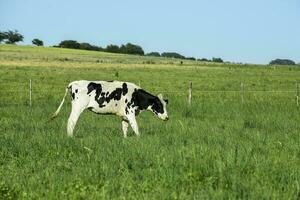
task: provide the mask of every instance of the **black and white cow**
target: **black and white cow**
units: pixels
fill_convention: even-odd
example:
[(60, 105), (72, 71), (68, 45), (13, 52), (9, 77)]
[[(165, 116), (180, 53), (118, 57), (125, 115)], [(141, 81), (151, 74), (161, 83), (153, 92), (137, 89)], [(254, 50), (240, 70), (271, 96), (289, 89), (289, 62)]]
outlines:
[(157, 96), (152, 95), (133, 83), (116, 81), (91, 81), (81, 80), (77, 81), (71, 82), (66, 89), (65, 94), (58, 108), (51, 118), (54, 119), (59, 114), (65, 99), (68, 92), (70, 92), (72, 100), (72, 110), (68, 120), (67, 130), (68, 136), (73, 136), (73, 131), (80, 114), (86, 109), (98, 114), (114, 114), (122, 118), (122, 126), (124, 137), (127, 137), (128, 123), (130, 124), (135, 134), (139, 136), (138, 124), (137, 126), (136, 117), (141, 111), (150, 110), (162, 120), (168, 120), (168, 116), (166, 106), (169, 100), (164, 100), (161, 94)]

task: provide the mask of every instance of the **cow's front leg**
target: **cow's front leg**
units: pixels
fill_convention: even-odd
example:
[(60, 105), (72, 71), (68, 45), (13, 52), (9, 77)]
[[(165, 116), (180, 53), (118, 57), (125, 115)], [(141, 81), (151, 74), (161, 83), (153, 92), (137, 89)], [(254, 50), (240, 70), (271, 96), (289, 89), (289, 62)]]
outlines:
[(127, 137), (128, 127), (128, 121), (124, 120), (122, 120), (122, 128), (125, 139)]
[(134, 132), (137, 136), (139, 136), (139, 132), (138, 127), (135, 116), (134, 114), (131, 114), (128, 116), (128, 120)]

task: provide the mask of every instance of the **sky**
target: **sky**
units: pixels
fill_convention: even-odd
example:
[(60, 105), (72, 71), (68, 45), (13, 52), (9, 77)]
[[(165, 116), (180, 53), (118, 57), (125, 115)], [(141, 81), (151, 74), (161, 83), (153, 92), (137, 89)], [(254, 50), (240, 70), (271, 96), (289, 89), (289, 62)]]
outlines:
[(18, 44), (31, 44), (32, 39), (37, 38), (43, 40), (46, 46), (56, 45), (63, 40), (71, 39), (103, 47), (109, 44), (121, 45), (130, 42), (142, 46), (145, 52), (157, 51), (161, 52), (177, 52), (186, 56), (198, 58), (205, 58), (220, 57), (226, 61), (249, 63), (266, 64), (271, 60), (277, 58), (291, 59), (298, 63), (300, 62), (300, 0), (183, 0), (153, 0), (149, 1), (141, 0), (58, 0), (0, 0), (0, 31), (17, 30), (24, 35), (24, 41)]

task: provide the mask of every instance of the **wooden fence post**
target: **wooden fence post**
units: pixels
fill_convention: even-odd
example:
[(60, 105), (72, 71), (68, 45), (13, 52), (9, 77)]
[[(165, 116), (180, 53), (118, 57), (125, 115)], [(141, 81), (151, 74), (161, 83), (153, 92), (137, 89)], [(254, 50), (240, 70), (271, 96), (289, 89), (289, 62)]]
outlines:
[(31, 108), (32, 105), (32, 81), (30, 78), (29, 83), (29, 104)]
[(244, 103), (244, 85), (242, 81), (241, 84), (241, 102)]
[(299, 105), (299, 91), (298, 82), (296, 82), (296, 100), (297, 108)]
[(189, 82), (188, 95), (188, 105), (191, 106), (192, 102), (192, 81)]

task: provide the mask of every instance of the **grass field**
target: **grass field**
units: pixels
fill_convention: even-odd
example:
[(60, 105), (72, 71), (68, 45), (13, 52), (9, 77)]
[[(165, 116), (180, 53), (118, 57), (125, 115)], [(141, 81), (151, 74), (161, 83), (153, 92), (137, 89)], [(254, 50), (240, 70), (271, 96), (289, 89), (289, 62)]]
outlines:
[[(279, 67), (204, 63), (200, 62), (172, 59), (123, 55), (88, 51), (35, 47), (0, 45), (0, 199), (235, 199), (300, 199), (300, 140), (299, 136), (300, 112), (295, 100), (296, 90), (296, 82), (300, 80), (300, 68), (291, 66)], [(155, 94), (162, 92), (169, 100), (168, 110), (170, 121), (162, 122), (151, 113), (142, 113), (138, 119), (141, 137), (137, 138), (133, 134), (125, 140), (122, 136), (121, 120), (114, 116), (100, 116), (87, 111), (82, 114), (75, 129), (75, 138), (68, 138), (66, 134), (66, 124), (70, 109), (70, 100), (65, 104), (59, 117), (55, 121), (47, 123), (49, 116), (55, 111), (63, 96), (65, 88), (69, 82), (77, 79), (98, 80), (125, 80), (139, 84), (146, 90)], [(193, 81), (193, 100), (191, 108), (187, 106), (187, 87), (189, 81)], [(32, 107), (29, 107), (28, 89), (29, 79), (32, 79), (33, 91)], [(244, 84), (244, 102), (241, 101), (240, 83)]]

